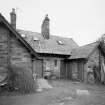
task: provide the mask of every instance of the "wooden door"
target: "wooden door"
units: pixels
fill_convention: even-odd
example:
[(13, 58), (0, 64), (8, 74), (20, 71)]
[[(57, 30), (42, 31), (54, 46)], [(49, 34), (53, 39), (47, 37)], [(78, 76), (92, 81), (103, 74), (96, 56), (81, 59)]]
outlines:
[(67, 75), (67, 79), (72, 79), (72, 62), (67, 62), (66, 65), (67, 63), (66, 67)]
[(43, 65), (42, 67), (43, 63), (42, 65), (42, 60), (35, 60), (33, 63), (33, 75), (35, 73), (39, 75), (37, 76), (41, 78), (43, 75)]
[(61, 59), (60, 66), (60, 77), (61, 79), (65, 79), (66, 77), (66, 63), (62, 60)]
[(82, 62), (78, 62), (78, 79), (81, 81), (85, 80), (84, 79), (84, 63)]

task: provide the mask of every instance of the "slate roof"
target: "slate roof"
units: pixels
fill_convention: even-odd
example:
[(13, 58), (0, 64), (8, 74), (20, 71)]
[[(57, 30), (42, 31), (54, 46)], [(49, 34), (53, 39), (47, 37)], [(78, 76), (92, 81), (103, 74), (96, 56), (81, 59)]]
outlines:
[(84, 58), (88, 58), (89, 56), (92, 52), (98, 45), (100, 43), (96, 42), (93, 42), (95, 43), (91, 43), (80, 47), (72, 50), (71, 55), (69, 58), (70, 59), (75, 59)]
[(71, 50), (78, 47), (78, 46), (75, 41), (71, 38), (67, 38), (51, 35), (50, 34), (50, 39), (47, 39), (49, 40), (43, 38), (41, 34), (41, 33), (34, 32), (22, 30), (17, 30), (21, 35), (25, 35), (26, 36), (26, 40), (28, 41), (35, 50), (37, 53), (41, 53), (54, 54), (69, 55), (71, 54)]
[(26, 40), (23, 39), (25, 38), (22, 38), (20, 34), (10, 25), (12, 24), (9, 24), (9, 23), (1, 13), (0, 15), (0, 24), (4, 24), (13, 34), (14, 35), (15, 35), (18, 40), (29, 50), (27, 51), (31, 51), (29, 52), (34, 56), (38, 58), (38, 55), (37, 55), (35, 50), (31, 47), (29, 43), (28, 44)]

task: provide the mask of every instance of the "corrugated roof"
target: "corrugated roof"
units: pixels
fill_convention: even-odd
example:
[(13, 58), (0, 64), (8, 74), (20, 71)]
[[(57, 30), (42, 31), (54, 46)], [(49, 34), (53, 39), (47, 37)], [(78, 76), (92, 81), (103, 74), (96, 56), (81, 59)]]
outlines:
[(72, 50), (71, 55), (69, 58), (69, 59), (73, 59), (84, 58), (88, 58), (89, 54), (97, 47), (98, 43), (99, 42), (93, 42), (95, 43), (91, 43), (80, 47)]
[[(30, 43), (37, 53), (44, 53), (55, 54), (70, 55), (72, 49), (77, 48), (78, 46), (75, 41), (71, 38), (67, 38), (51, 35), (50, 34), (50, 39), (46, 40), (48, 39), (44, 39), (40, 33), (28, 31), (20, 30), (17, 31), (21, 34), (25, 34), (26, 36), (26, 40)], [(34, 42), (34, 39), (38, 39), (36, 40)]]

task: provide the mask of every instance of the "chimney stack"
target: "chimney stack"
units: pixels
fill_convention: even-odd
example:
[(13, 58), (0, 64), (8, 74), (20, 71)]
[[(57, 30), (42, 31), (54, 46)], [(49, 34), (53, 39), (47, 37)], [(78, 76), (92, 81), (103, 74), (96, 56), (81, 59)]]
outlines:
[(50, 38), (50, 34), (49, 23), (50, 19), (48, 17), (48, 13), (45, 17), (45, 19), (43, 21), (41, 29), (41, 33), (44, 39), (49, 39)]
[(16, 29), (16, 15), (15, 10), (16, 9), (12, 8), (12, 12), (10, 14), (10, 21), (13, 28)]

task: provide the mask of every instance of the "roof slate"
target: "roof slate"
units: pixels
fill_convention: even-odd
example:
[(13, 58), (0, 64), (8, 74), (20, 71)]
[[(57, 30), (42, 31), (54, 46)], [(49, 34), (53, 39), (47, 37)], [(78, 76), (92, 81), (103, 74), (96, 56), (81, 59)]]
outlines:
[[(47, 39), (49, 40), (43, 38), (41, 34), (41, 33), (34, 32), (21, 30), (18, 30), (18, 32), (22, 35), (23, 33), (26, 37), (26, 39), (31, 45), (35, 50), (37, 53), (41, 53), (54, 54), (69, 55), (71, 54), (71, 50), (78, 47), (78, 46), (75, 41), (71, 38), (67, 38), (51, 35), (50, 34), (50, 39)], [(59, 41), (61, 41), (63, 44), (60, 45), (58, 42)], [(35, 42), (34, 40), (35, 38)]]
[(80, 47), (72, 50), (71, 55), (69, 58), (70, 59), (75, 59), (84, 58), (88, 58), (89, 54), (98, 46), (98, 42), (93, 42), (95, 43), (91, 43)]

